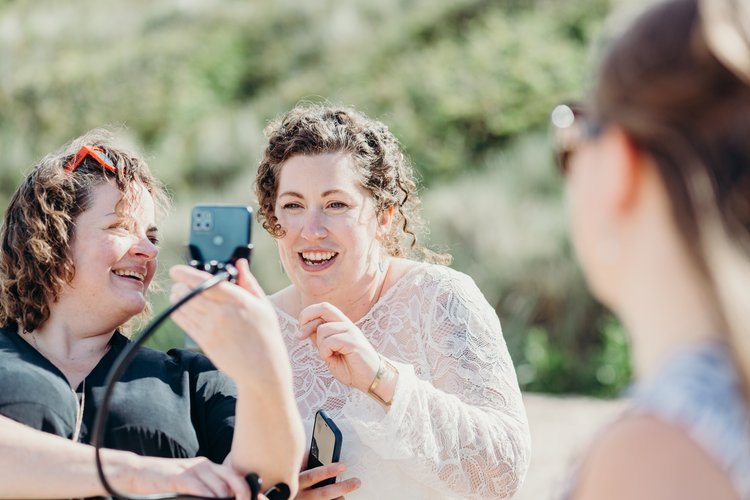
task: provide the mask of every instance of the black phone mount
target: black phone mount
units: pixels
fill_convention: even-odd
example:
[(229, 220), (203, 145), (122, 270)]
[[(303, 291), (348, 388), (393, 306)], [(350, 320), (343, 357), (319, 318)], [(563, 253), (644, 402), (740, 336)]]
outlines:
[[(192, 244), (187, 244), (187, 261), (190, 266), (210, 273), (214, 275), (224, 270), (228, 264), (234, 265), (237, 260), (244, 258), (250, 263), (252, 254), (253, 246), (251, 243), (246, 246), (239, 246), (235, 248), (231, 256), (227, 261), (207, 260), (203, 257), (201, 250), (197, 246)], [(232, 278), (230, 281), (234, 281)]]

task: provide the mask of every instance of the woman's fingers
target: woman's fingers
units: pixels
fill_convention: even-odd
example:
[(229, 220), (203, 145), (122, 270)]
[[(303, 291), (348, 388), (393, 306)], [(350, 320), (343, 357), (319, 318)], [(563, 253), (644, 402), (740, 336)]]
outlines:
[(128, 489), (132, 488), (134, 493), (162, 493), (172, 491), (179, 493), (212, 497), (224, 497), (233, 495), (240, 500), (249, 500), (249, 490), (243, 478), (230, 467), (214, 463), (203, 457), (188, 459), (170, 459), (151, 457), (137, 457), (142, 463), (133, 469), (138, 471), (130, 481)]
[[(174, 265), (169, 272), (170, 276), (175, 283), (172, 288), (172, 296), (178, 300), (191, 291), (214, 276), (204, 271), (201, 271), (185, 265)], [(223, 281), (202, 292), (199, 297), (203, 299), (211, 300), (215, 302), (224, 303), (241, 300), (242, 296), (246, 297), (249, 290), (235, 285), (226, 281)], [(246, 285), (250, 282), (249, 270), (245, 265), (245, 270), (247, 274), (242, 277)]]
[(326, 322), (320, 318), (315, 318), (300, 327), (300, 333), (296, 334), (299, 340), (303, 340), (307, 338), (316, 333), (318, 327)]
[(308, 470), (302, 472), (299, 477), (299, 484), (300, 490), (296, 498), (299, 500), (329, 500), (341, 497), (357, 489), (361, 486), (361, 481), (357, 478), (350, 478), (346, 480), (311, 490), (311, 486), (329, 478), (333, 478), (340, 475), (346, 471), (346, 465), (340, 462), (318, 467)]
[(357, 339), (353, 336), (349, 330), (350, 324), (340, 322), (324, 323), (321, 319), (316, 319), (307, 324), (298, 338), (301, 340), (309, 336), (311, 340), (320, 353), (322, 358), (325, 359), (335, 353), (344, 355), (353, 351), (357, 344)]
[(186, 284), (190, 289), (197, 287), (198, 285), (212, 276), (210, 273), (196, 269), (186, 265), (179, 264), (170, 268), (169, 273), (170, 276), (174, 281)]
[(317, 467), (301, 472), (299, 476), (299, 489), (301, 490), (306, 489), (319, 482), (339, 475), (346, 471), (346, 465), (340, 462)]
[(310, 322), (299, 337), (302, 340), (308, 336), (312, 339), (314, 344), (319, 348), (322, 342), (327, 338), (333, 335), (342, 334), (347, 334), (351, 339), (352, 343), (356, 342), (356, 330), (352, 330), (350, 322), (332, 322), (326, 323), (319, 319)]
[(255, 278), (250, 271), (248, 261), (245, 259), (239, 259), (235, 264), (239, 274), (238, 275), (237, 284), (254, 295), (259, 298), (265, 298), (265, 293)]
[(338, 381), (346, 385), (366, 390), (378, 369), (379, 359), (378, 354), (357, 326), (353, 323), (339, 310), (327, 302), (308, 306), (299, 315), (301, 328), (300, 339), (309, 338), (327, 365), (330, 372)]
[(224, 466), (217, 466), (217, 473), (226, 483), (229, 487), (231, 491), (228, 492), (228, 496), (233, 494), (236, 500), (250, 500), (250, 494), (251, 494), (249, 486), (245, 478), (239, 476), (239, 475), (229, 468)]
[(204, 473), (195, 478), (195, 479), (200, 482), (208, 489), (210, 496), (219, 498), (226, 497), (231, 495), (231, 491), (229, 487), (222, 478), (212, 474)]
[(317, 327), (315, 334), (315, 344), (324, 360), (333, 352), (343, 354), (347, 354), (353, 350), (357, 343), (357, 339), (353, 336), (348, 327), (349, 325), (345, 323), (325, 323)]
[(356, 348), (356, 343), (352, 337), (345, 332), (337, 332), (326, 336), (326, 337), (321, 340), (320, 335), (318, 338), (317, 347), (319, 351), (321, 358), (325, 361), (333, 355), (345, 356), (353, 352)]
[(210, 491), (210, 495), (217, 497), (224, 497), (233, 496), (238, 500), (247, 500), (250, 496), (250, 491), (245, 479), (228, 466), (214, 463), (208, 460), (202, 460), (186, 470), (186, 475), (192, 479), (199, 481)]
[(177, 493), (181, 493), (204, 496), (215, 496), (210, 487), (198, 477), (194, 475), (185, 474), (176, 480), (174, 489), (175, 489)]
[(356, 490), (361, 486), (361, 481), (357, 478), (350, 478), (343, 481), (321, 488), (325, 494), (324, 499), (335, 499), (342, 498), (343, 496)]
[[(350, 478), (340, 482), (313, 489), (310, 489), (310, 486), (330, 477), (336, 477), (333, 475), (326, 474), (326, 477), (318, 475), (319, 480), (315, 480), (305, 487), (301, 487), (296, 499), (301, 500), (329, 500), (339, 498), (357, 489), (361, 486), (361, 481), (357, 478)], [(302, 475), (300, 475), (300, 485), (302, 484)], [(337, 464), (333, 464), (329, 466), (324, 467), (331, 467)], [(304, 472), (313, 472), (314, 470)], [(317, 468), (322, 469), (323, 467)]]
[(174, 304), (190, 293), (191, 289), (186, 284), (182, 283), (174, 283), (171, 288), (170, 293), (170, 302)]
[(234, 496), (239, 500), (245, 500), (249, 499), (250, 493), (249, 488), (243, 477), (242, 477), (229, 467), (211, 462), (208, 460), (202, 460), (186, 470), (186, 477), (196, 482), (192, 483), (197, 486), (199, 482), (208, 490), (208, 494), (215, 497), (221, 497)]
[(319, 303), (311, 305), (302, 310), (298, 318), (300, 326), (301, 325), (305, 324), (316, 318), (320, 318), (326, 322), (345, 322), (350, 320), (336, 307), (326, 302)]

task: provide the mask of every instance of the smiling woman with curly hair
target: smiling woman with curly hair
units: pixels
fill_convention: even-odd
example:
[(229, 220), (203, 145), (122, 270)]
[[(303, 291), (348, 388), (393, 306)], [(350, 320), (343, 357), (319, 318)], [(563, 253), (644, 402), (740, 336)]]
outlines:
[[(75, 176), (65, 169), (65, 164), (70, 158), (70, 154), (52, 154), (44, 157), (15, 192), (10, 202), (0, 236), (3, 251), (0, 255), (0, 324), (5, 325), (17, 321), (24, 331), (33, 331), (48, 319), (50, 304), (56, 303), (64, 287), (72, 281), (76, 272), (70, 245), (75, 238), (76, 218), (91, 207), (94, 187), (106, 181), (101, 169), (78, 168)], [(111, 145), (111, 136), (104, 129), (88, 133), (70, 145), (67, 150), (74, 151), (86, 144), (96, 145), (119, 169), (106, 175), (124, 195), (117, 205), (117, 210), (123, 217), (128, 206), (136, 202), (139, 188), (145, 188), (152, 198), (158, 211), (163, 212), (168, 208), (168, 198), (159, 181), (152, 176), (146, 164), (139, 156)]]
[[(386, 125), (350, 108), (332, 105), (298, 105), (275, 120), (267, 127), (268, 142), (255, 179), (260, 221), (275, 239), (284, 269), (293, 284), (271, 296), (292, 363), (297, 404), (310, 430), (317, 410), (325, 409), (342, 430), (341, 463), (323, 465), (311, 461), (300, 477), (300, 499), (365, 498), (510, 498), (521, 485), (529, 462), (529, 431), (517, 381), (496, 313), (471, 278), (447, 267), (451, 256), (434, 253), (417, 242), (416, 235), (422, 227), (415, 175), (396, 138)], [(313, 484), (342, 475), (342, 481), (314, 489)]]
[[(157, 268), (158, 242), (157, 213), (167, 205), (165, 191), (139, 156), (120, 147), (106, 131), (94, 131), (79, 138), (44, 159), (32, 170), (11, 198), (0, 236), (0, 498), (70, 498), (104, 494), (89, 441), (109, 370), (129, 341), (122, 333), (124, 325), (147, 309), (146, 295)], [(105, 431), (102, 459), (106, 475), (116, 490), (133, 493), (163, 493), (170, 490), (204, 496), (248, 498), (250, 491), (242, 476), (252, 470), (272, 484), (284, 480), (294, 491), (302, 448), (302, 431), (291, 392), (290, 369), (281, 339), (194, 332), (196, 340), (223, 370), (219, 371), (205, 355), (178, 349), (166, 353), (143, 347), (118, 382), (110, 407), (109, 422), (118, 422)], [(212, 298), (259, 295), (257, 285), (248, 281), (247, 262), (239, 263), (239, 284), (211, 289)], [(262, 356), (266, 363), (237, 363), (235, 354), (251, 352)], [(270, 304), (257, 300), (252, 312), (274, 316)], [(253, 411), (255, 401), (264, 400), (264, 412)], [(231, 353), (221, 349), (221, 345), (232, 345)], [(274, 446), (283, 439), (283, 449)]]

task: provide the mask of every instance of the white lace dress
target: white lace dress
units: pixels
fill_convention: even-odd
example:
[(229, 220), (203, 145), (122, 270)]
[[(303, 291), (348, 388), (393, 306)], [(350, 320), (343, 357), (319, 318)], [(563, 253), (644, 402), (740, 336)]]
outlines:
[(498, 317), (470, 277), (443, 266), (424, 264), (415, 267), (398, 280), (357, 324), (378, 352), (394, 362), (400, 373), (391, 408), (387, 413), (366, 394), (346, 386), (334, 379), (309, 340), (299, 341), (294, 337), (299, 327), (296, 319), (277, 308), (282, 331), (291, 357), (297, 403), (304, 421), (309, 442), (314, 413), (321, 408), (325, 409), (341, 429), (343, 436), (341, 459), (349, 468), (343, 478), (359, 477), (363, 485), (347, 499), (367, 499), (510, 498), (520, 486), (527, 470), (530, 456), (530, 442), (528, 424), (513, 366), (504, 341)]

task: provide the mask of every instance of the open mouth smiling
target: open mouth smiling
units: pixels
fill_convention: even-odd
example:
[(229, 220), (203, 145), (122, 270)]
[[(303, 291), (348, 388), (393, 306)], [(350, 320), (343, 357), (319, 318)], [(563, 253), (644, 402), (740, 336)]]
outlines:
[(313, 251), (311, 252), (299, 252), (300, 257), (305, 265), (313, 267), (323, 267), (333, 261), (338, 254), (337, 252), (327, 251)]
[(140, 273), (135, 271), (125, 270), (112, 270), (113, 274), (117, 275), (117, 276), (135, 280), (142, 283), (145, 279), (145, 274)]

